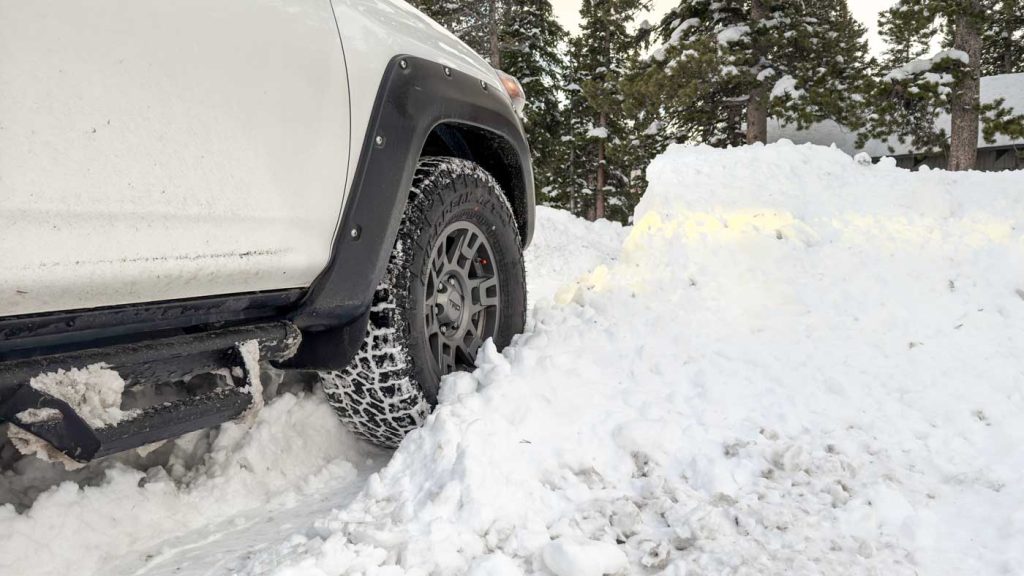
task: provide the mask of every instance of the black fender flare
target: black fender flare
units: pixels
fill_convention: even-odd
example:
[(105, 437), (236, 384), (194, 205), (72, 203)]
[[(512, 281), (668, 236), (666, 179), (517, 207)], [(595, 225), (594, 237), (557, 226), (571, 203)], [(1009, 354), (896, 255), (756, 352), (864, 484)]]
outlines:
[(322, 370), (342, 369), (352, 358), (364, 338), (370, 305), (393, 248), (421, 152), (430, 133), (443, 124), (457, 126), (496, 140), (503, 151), (501, 165), (503, 184), (515, 211), (525, 247), (532, 237), (535, 196), (529, 148), (519, 121), (505, 93), (475, 77), (425, 59), (409, 56), (396, 56), (387, 65), (371, 115), (330, 260), (289, 319), (303, 331), (303, 344), (285, 367)]

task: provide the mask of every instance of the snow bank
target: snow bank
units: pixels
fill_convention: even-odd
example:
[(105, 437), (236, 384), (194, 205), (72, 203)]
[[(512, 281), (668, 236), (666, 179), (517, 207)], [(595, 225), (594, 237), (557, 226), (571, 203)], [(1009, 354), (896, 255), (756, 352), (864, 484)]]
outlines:
[(567, 212), (538, 205), (536, 232), (531, 246), (526, 252), (526, 267), (529, 284), (528, 295), (531, 303), (552, 299), (563, 285), (587, 274), (597, 266), (614, 261), (620, 252), (622, 244), (629, 230), (618, 223), (602, 220), (591, 222), (578, 218)]
[(386, 468), (370, 479), (360, 497), (319, 524), (317, 532), (297, 535), (272, 551), (281, 575), (365, 573), (453, 574), (491, 569), (500, 574), (748, 573), (753, 574), (996, 574), (1024, 571), (1024, 427), (1019, 416), (1024, 408), (1024, 175), (911, 173), (885, 165), (863, 166), (837, 150), (779, 145), (732, 150), (674, 147), (654, 162), (647, 175), (651, 184), (617, 263), (597, 268), (556, 302), (538, 302), (529, 330), (503, 355), (485, 346), (476, 372), (447, 378), (443, 403), (421, 430), (409, 435)]

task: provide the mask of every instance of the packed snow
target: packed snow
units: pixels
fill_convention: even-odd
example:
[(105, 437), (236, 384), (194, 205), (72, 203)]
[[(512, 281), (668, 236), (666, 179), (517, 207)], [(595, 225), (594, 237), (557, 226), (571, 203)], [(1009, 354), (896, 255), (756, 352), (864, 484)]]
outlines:
[(629, 230), (602, 222), (592, 225), (553, 210), (539, 210), (536, 241), (527, 254), (533, 305), (527, 331), (502, 353), (485, 345), (475, 372), (446, 377), (436, 412), (393, 453), (375, 451), (343, 432), (318, 394), (297, 387), (268, 403), (251, 424), (233, 423), (172, 443), (151, 461), (134, 457), (99, 462), (39, 494), (23, 478), (60, 480), (45, 464), (22, 459), (0, 479), (0, 532), (0, 574), (275, 574), (281, 576), (357, 574), (590, 575), (658, 574), (1018, 574), (1024, 571), (1024, 358), (1024, 174), (902, 171), (890, 163), (864, 164), (835, 149), (782, 143), (728, 150), (675, 146), (648, 168), (649, 186)]

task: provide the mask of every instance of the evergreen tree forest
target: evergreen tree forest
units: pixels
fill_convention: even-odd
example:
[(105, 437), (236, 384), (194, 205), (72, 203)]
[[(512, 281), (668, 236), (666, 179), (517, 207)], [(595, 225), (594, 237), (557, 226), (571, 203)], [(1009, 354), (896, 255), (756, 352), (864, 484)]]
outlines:
[[(579, 33), (571, 36), (555, 19), (550, 0), (411, 0), (412, 4), (456, 34), (494, 66), (520, 79), (529, 99), (523, 118), (534, 155), (535, 177), (539, 203), (566, 209), (582, 217), (626, 221), (646, 186), (643, 171), (652, 158), (671, 143), (700, 143), (716, 146), (736, 146), (767, 141), (769, 120), (804, 128), (829, 119), (859, 133), (861, 140), (890, 138), (913, 143), (916, 150), (946, 152), (951, 169), (972, 169), (979, 141), (1001, 134), (1024, 138), (1024, 112), (1006, 108), (1001, 101), (982, 103), (979, 97), (981, 76), (1024, 72), (1024, 3), (1019, 0), (897, 0), (878, 19), (886, 50), (874, 57), (869, 51), (866, 27), (852, 16), (847, 0), (681, 0), (656, 23), (638, 20), (649, 7), (648, 0), (581, 0)], [(950, 135), (935, 127), (941, 114), (952, 116)]]

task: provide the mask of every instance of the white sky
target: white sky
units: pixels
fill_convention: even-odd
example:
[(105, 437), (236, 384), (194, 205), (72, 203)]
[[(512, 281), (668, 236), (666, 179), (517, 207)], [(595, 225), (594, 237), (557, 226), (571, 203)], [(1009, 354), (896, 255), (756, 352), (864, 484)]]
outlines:
[[(869, 41), (873, 53), (880, 53), (883, 48), (882, 43), (877, 34), (877, 15), (880, 11), (893, 5), (896, 0), (848, 0), (849, 6), (856, 17), (869, 27)], [(552, 0), (555, 14), (562, 24), (568, 28), (571, 33), (577, 33), (579, 26), (579, 14), (580, 0)], [(661, 16), (678, 2), (675, 0), (653, 0), (653, 10), (651, 14), (644, 16), (652, 22), (656, 22)]]

